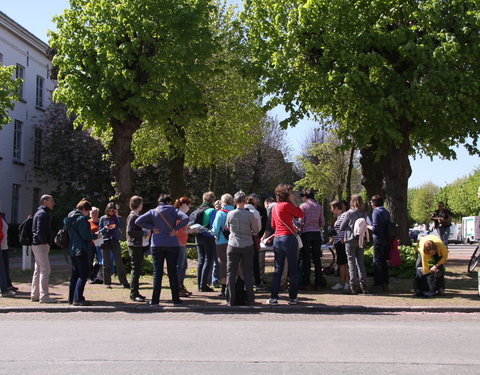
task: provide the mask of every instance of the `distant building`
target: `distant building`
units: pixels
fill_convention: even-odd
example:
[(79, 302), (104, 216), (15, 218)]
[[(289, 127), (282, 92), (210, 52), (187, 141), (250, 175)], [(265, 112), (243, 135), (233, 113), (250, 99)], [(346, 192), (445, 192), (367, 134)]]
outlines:
[(52, 151), (42, 149), (42, 129), (36, 125), (50, 102), (55, 83), (50, 76), (52, 64), (47, 54), (49, 46), (0, 11), (0, 63), (7, 66), (16, 66), (15, 75), (24, 81), (19, 93), (20, 99), (10, 113), (11, 123), (4, 125), (0, 131), (0, 200), (3, 204), (1, 209), (6, 215), (7, 222), (15, 224), (23, 221), (27, 215), (33, 213), (37, 206), (41, 195), (50, 193), (54, 187), (53, 178), (49, 180), (41, 176), (42, 160), (44, 153)]

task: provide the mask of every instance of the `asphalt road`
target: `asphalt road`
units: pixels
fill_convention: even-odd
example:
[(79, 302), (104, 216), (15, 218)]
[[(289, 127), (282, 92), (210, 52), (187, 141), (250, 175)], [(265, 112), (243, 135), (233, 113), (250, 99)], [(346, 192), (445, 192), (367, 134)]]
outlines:
[(478, 374), (480, 366), (480, 316), (476, 314), (391, 314), (357, 315), (293, 314), (270, 313), (242, 314), (157, 313), (145, 314), (113, 313), (82, 313), (56, 314), (40, 313), (36, 314), (0, 314), (0, 334), (2, 346), (0, 353), (0, 374), (156, 374), (160, 373), (199, 374), (316, 374), (325, 372), (359, 374), (410, 374), (434, 372), (445, 374)]

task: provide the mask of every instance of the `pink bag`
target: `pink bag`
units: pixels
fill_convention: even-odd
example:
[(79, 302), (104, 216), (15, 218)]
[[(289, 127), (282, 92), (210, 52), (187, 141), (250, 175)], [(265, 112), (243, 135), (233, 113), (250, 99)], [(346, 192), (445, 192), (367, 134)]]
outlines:
[(389, 252), (389, 254), (388, 261), (393, 268), (397, 267), (401, 264), (401, 260), (399, 251), (398, 246), (398, 240), (396, 239), (392, 241), (391, 242)]

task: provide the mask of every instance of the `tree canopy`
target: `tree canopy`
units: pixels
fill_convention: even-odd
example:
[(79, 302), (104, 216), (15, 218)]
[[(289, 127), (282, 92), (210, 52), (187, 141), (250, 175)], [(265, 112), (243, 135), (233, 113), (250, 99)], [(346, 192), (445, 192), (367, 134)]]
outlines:
[(18, 98), (18, 91), (20, 87), (21, 81), (20, 79), (12, 79), (15, 68), (14, 66), (4, 66), (0, 64), (0, 129), (3, 127), (1, 126), (7, 124), (12, 120), (9, 116), (9, 110), (12, 110), (14, 108), (15, 102)]

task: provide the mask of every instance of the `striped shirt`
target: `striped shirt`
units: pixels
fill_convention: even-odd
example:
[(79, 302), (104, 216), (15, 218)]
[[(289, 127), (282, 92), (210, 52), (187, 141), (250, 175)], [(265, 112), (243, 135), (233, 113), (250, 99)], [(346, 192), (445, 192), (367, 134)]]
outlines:
[(334, 237), (334, 244), (336, 244), (343, 240), (344, 240), (344, 231), (341, 231), (340, 228), (342, 221), (343, 221), (346, 214), (346, 212), (342, 212), (344, 213), (340, 214), (334, 224), (334, 228), (336, 232), (335, 236)]

